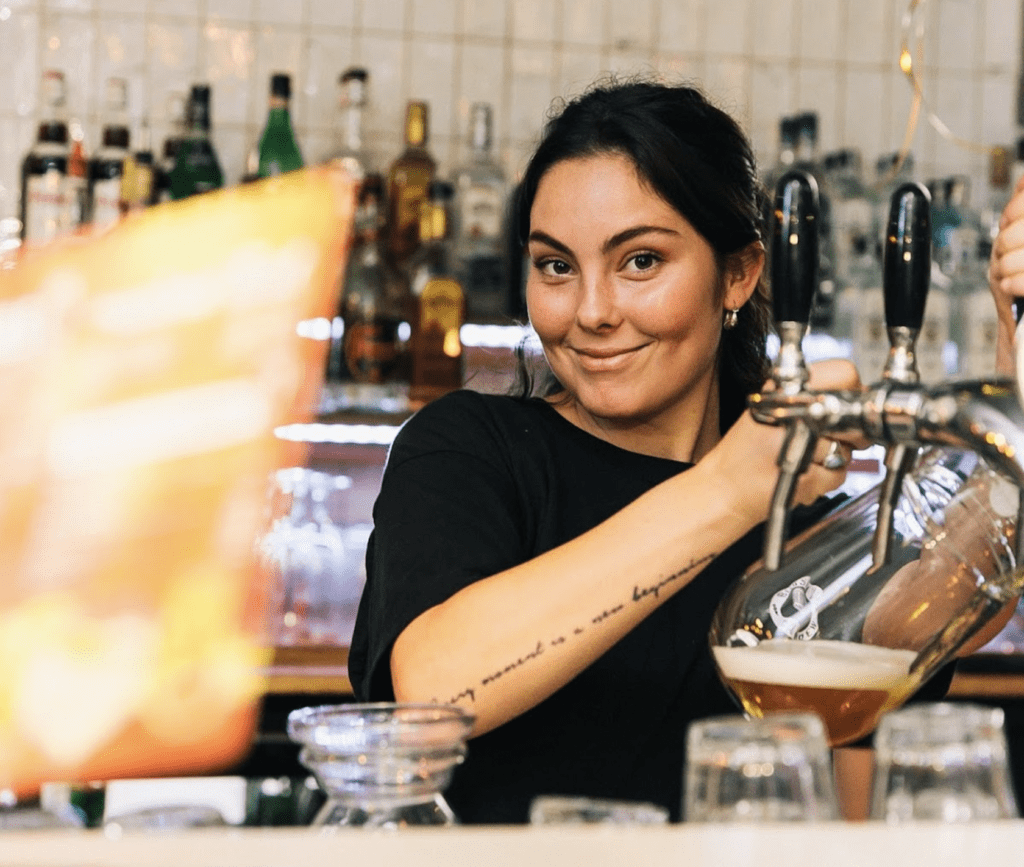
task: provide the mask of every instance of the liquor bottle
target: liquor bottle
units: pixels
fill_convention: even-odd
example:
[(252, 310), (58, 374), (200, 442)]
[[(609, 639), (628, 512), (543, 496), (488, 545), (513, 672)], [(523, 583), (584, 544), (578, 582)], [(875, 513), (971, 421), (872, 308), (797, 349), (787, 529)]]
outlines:
[(88, 222), (88, 164), (84, 144), (84, 132), (79, 122), (71, 121), (70, 132), (72, 142), (68, 165), (66, 201), (67, 211), (66, 225), (69, 231), (73, 232)]
[[(366, 69), (359, 67), (352, 67), (345, 70), (339, 78), (339, 102), (335, 134), (335, 144), (332, 158), (340, 160), (345, 169), (358, 181), (374, 170), (372, 160), (366, 147), (363, 133), (365, 109), (367, 104), (368, 82), (368, 74)], [(381, 194), (380, 205), (383, 206), (383, 198)]]
[(303, 168), (303, 160), (294, 136), (290, 115), (291, 77), (284, 73), (276, 73), (271, 76), (269, 103), (267, 120), (259, 142), (259, 160), (257, 172), (260, 178), (264, 178)]
[(488, 103), (475, 103), (470, 110), (470, 159), (454, 173), (455, 199), (453, 227), (455, 266), (466, 295), (467, 316), (475, 319), (496, 317), (507, 311), (507, 270), (505, 266), (503, 224), (507, 194), (507, 186), (504, 172), (494, 159), (492, 152), (492, 109)]
[(433, 181), (428, 188), (428, 199), (421, 208), (420, 235), (422, 245), (410, 261), (409, 269), (413, 311), (410, 344), (410, 404), (414, 406), (427, 402), (463, 386), (463, 357), (460, 330), (465, 318), (465, 297), (454, 270), (449, 233), (449, 206), (453, 193), (452, 184), (442, 181)]
[(112, 77), (106, 81), (105, 104), (105, 118), (102, 128), (101, 144), (89, 162), (88, 182), (89, 218), (94, 230), (100, 231), (117, 222), (120, 217), (121, 182), (124, 172), (124, 162), (129, 153), (130, 137), (127, 118), (127, 82), (124, 78)]
[(388, 206), (386, 253), (393, 265), (403, 269), (420, 244), (419, 227), (422, 207), (428, 196), (428, 189), (436, 173), (436, 162), (428, 149), (429, 127), (428, 105), (421, 101), (409, 101), (407, 108), (405, 131), (405, 149), (389, 168), (386, 191)]
[(986, 256), (999, 231), (999, 224), (1004, 208), (1011, 198), (1013, 190), (1011, 183), (1011, 148), (1004, 146), (996, 146), (990, 151), (989, 158), (988, 186), (986, 200), (981, 207), (980, 220), (983, 237), (982, 242), (986, 247)]
[(41, 100), (44, 112), (38, 128), (36, 141), (24, 159), (21, 168), (21, 238), (25, 244), (39, 244), (48, 242), (64, 234), (67, 228), (68, 211), (67, 200), (67, 177), (70, 152), (68, 126), (65, 116), (66, 87), (64, 73), (57, 70), (45, 70), (42, 77)]
[(169, 178), (169, 198), (176, 200), (220, 188), (223, 184), (223, 173), (210, 138), (211, 121), (210, 90), (209, 85), (193, 85), (188, 103), (187, 114), (187, 129), (185, 137), (178, 148), (174, 165)]
[(779, 180), (788, 170), (792, 168), (796, 158), (796, 150), (798, 130), (798, 118), (791, 116), (786, 116), (779, 119), (778, 136), (778, 149), (774, 165), (766, 171), (763, 181), (768, 191), (773, 192)]
[(818, 135), (819, 121), (817, 112), (802, 112), (793, 119), (797, 129), (793, 168), (806, 170), (814, 176), (819, 188), (819, 286), (812, 303), (811, 326), (829, 333), (833, 323), (836, 291), (832, 242), (832, 219), (831, 198), (818, 150)]
[(154, 184), (153, 199), (154, 203), (170, 201), (170, 175), (174, 168), (178, 152), (186, 134), (188, 99), (183, 92), (173, 92), (168, 97), (168, 109), (167, 113), (170, 123), (170, 129), (163, 142), (160, 155), (154, 165)]
[(150, 133), (148, 124), (144, 120), (140, 132), (139, 148), (125, 158), (121, 185), (119, 206), (122, 215), (143, 210), (154, 202), (154, 189), (156, 172), (154, 155), (150, 147)]
[(326, 379), (337, 382), (349, 378), (358, 383), (380, 384), (393, 381), (400, 372), (404, 342), (399, 338), (400, 326), (406, 318), (409, 308), (408, 287), (402, 276), (385, 261), (380, 246), (383, 206), (383, 179), (380, 174), (372, 173), (366, 176), (360, 188), (360, 199), (356, 214), (353, 245), (345, 271), (338, 311), (343, 323), (342, 340), (332, 342)]

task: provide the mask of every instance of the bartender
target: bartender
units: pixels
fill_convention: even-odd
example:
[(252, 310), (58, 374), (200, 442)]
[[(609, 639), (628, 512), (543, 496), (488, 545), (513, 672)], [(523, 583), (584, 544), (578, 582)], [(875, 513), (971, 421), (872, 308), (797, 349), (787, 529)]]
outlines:
[[(712, 615), (727, 586), (759, 556), (784, 432), (756, 424), (745, 409), (747, 396), (762, 389), (769, 375), (770, 300), (764, 273), (764, 196), (749, 143), (736, 122), (693, 88), (638, 81), (594, 87), (550, 121), (522, 181), (519, 230), (528, 250), (527, 306), (551, 375), (513, 397), (459, 391), (426, 406), (404, 426), (391, 449), (375, 510), (367, 576), (348, 665), (357, 698), (364, 701), (442, 702), (462, 705), (477, 718), (468, 758), (445, 795), (463, 823), (524, 822), (533, 796), (555, 794), (653, 801), (679, 817), (685, 731), (693, 719), (737, 710), (716, 675), (706, 639)], [(828, 505), (822, 496), (843, 484), (851, 444), (822, 439), (795, 493), (794, 531), (815, 518)], [(846, 361), (813, 365), (811, 388), (859, 388), (857, 371)]]
[(989, 269), (989, 282), (996, 304), (999, 325), (997, 359), (997, 372), (1006, 375), (1014, 375), (1016, 371), (1014, 342), (1018, 319), (1014, 302), (1024, 297), (1024, 177), (1018, 182), (1011, 199), (1005, 208), (1001, 218), (999, 233), (993, 246)]

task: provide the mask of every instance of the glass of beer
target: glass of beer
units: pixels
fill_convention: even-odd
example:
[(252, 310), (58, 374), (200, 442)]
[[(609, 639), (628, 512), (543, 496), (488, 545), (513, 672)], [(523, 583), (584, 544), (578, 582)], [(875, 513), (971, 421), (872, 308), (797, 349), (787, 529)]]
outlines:
[(1007, 762), (1007, 746), (1001, 709), (971, 704), (923, 703), (902, 708), (883, 717), (875, 737), (876, 765), (870, 817), (892, 824), (923, 820), (957, 823), (1014, 818), (1018, 815)]
[(688, 731), (684, 784), (683, 816), (689, 822), (829, 821), (839, 818), (838, 805), (825, 729), (819, 717), (809, 712), (767, 714), (762, 718), (749, 719), (736, 715), (714, 717), (692, 723)]
[(997, 633), (1002, 615), (1012, 613), (1011, 601), (1021, 593), (1022, 570), (1017, 567), (1014, 547), (1020, 490), (972, 453), (934, 448), (923, 452), (906, 478), (895, 512), (895, 540), (887, 563), (873, 563), (873, 541), (878, 492), (873, 489), (839, 505), (820, 522), (788, 542), (781, 568), (769, 571), (759, 560), (736, 583), (717, 608), (710, 633), (712, 651), (721, 678), (747, 714), (756, 718), (772, 711), (813, 711), (823, 719), (831, 745), (849, 744), (872, 732), (883, 714), (898, 707), (954, 655), (976, 645), (987, 630)]

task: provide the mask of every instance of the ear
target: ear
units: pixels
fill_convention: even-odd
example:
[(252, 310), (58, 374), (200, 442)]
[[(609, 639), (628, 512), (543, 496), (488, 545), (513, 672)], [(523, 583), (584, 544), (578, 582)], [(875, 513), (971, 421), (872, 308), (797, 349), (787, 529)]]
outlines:
[(765, 266), (766, 254), (762, 242), (758, 240), (730, 256), (726, 265), (723, 301), (726, 309), (738, 309), (748, 301), (756, 289)]

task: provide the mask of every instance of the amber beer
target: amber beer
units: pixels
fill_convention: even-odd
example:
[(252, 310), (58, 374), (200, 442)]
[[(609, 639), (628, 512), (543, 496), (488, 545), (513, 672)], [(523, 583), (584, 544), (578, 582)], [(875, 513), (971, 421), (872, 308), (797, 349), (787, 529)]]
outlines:
[(831, 745), (835, 746), (853, 742), (874, 730), (881, 715), (902, 703), (918, 685), (919, 675), (910, 675), (910, 668), (916, 656), (915, 652), (833, 640), (804, 641), (775, 639), (750, 647), (714, 647), (713, 653), (723, 680), (751, 716), (760, 717), (769, 712), (802, 710), (816, 712), (824, 721)]

